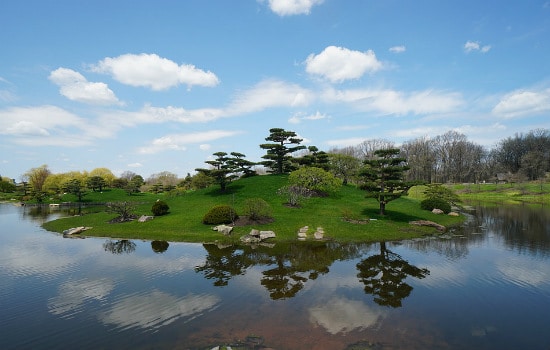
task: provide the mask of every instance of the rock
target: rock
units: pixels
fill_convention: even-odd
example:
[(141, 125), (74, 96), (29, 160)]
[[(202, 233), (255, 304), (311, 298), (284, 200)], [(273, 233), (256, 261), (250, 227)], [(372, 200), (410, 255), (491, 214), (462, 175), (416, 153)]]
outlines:
[(241, 237), (240, 240), (244, 243), (259, 243), (267, 239), (276, 237), (276, 235), (274, 231), (260, 231), (256, 229), (252, 229), (249, 234)]
[(260, 238), (255, 236), (245, 235), (240, 238), (241, 242), (250, 244), (251, 243), (257, 243), (261, 242)]
[(432, 210), (432, 213), (437, 214), (442, 214), (444, 213), (443, 210), (435, 208)]
[(446, 227), (444, 226), (431, 221), (425, 220), (420, 220), (416, 221), (412, 221), (408, 224), (422, 226), (426, 226), (435, 227), (438, 231), (443, 232), (447, 231), (446, 230)]
[(315, 239), (320, 240), (324, 238), (324, 229), (322, 227), (318, 227), (315, 233), (314, 232), (314, 237)]
[(145, 222), (150, 221), (154, 219), (154, 216), (152, 216), (142, 215), (138, 220), (138, 222)]
[(276, 236), (274, 231), (259, 231), (259, 237), (262, 241), (269, 238), (275, 238)]
[(298, 232), (298, 238), (303, 240), (304, 239), (307, 237), (307, 232), (309, 229), (309, 227), (307, 226), (303, 226), (305, 227), (300, 228)]
[(217, 231), (225, 235), (230, 235), (233, 229), (233, 227), (231, 226), (223, 225), (219, 225), (212, 228), (214, 229), (212, 230)]
[(451, 212), (447, 215), (452, 216), (456, 216), (456, 217), (460, 216), (460, 214), (456, 212)]
[(63, 232), (64, 235), (70, 235), (79, 234), (89, 229), (91, 229), (91, 227), (77, 227), (75, 228), (71, 228), (64, 231)]

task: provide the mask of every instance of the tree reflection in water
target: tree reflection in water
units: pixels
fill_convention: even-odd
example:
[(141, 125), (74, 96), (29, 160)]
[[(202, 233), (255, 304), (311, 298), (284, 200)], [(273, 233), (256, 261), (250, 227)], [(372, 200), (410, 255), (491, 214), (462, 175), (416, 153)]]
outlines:
[(104, 250), (113, 254), (119, 254), (126, 253), (128, 254), (134, 252), (136, 248), (136, 244), (133, 242), (129, 240), (121, 240), (115, 241), (111, 240), (107, 240), (103, 245)]
[(364, 290), (368, 294), (374, 295), (374, 301), (381, 306), (402, 307), (402, 300), (409, 296), (414, 287), (404, 282), (407, 276), (411, 276), (421, 279), (429, 275), (429, 270), (419, 268), (410, 264), (399, 255), (388, 250), (385, 242), (380, 242), (380, 254), (373, 255), (363, 260), (357, 264), (357, 269), (359, 270), (358, 277), (365, 286)]
[(156, 240), (151, 242), (151, 247), (154, 253), (163, 253), (168, 249), (169, 245), (170, 244), (166, 241), (162, 240)]
[(195, 268), (196, 272), (203, 273), (207, 279), (213, 279), (215, 286), (226, 286), (234, 276), (245, 274), (247, 269), (254, 266), (265, 266), (260, 283), (266, 288), (273, 300), (292, 298), (303, 288), (308, 280), (315, 280), (318, 276), (329, 272), (329, 267), (337, 260), (351, 259), (361, 257), (361, 252), (369, 247), (369, 244), (340, 244), (332, 242), (294, 242), (292, 243), (280, 243), (269, 246), (237, 246), (219, 247), (215, 245), (203, 245), (208, 254), (204, 264)]

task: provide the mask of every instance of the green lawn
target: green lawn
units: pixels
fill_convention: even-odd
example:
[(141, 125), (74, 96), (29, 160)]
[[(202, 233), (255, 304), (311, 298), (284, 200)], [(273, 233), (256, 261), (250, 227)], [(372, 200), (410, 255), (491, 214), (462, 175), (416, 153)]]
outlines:
[(461, 198), (466, 201), (479, 201), (487, 203), (512, 204), (519, 204), (523, 203), (536, 204), (550, 204), (550, 183), (530, 182), (531, 183), (501, 184), (462, 184), (452, 185), (451, 188), (458, 193)]
[[(215, 186), (204, 190), (189, 192), (179, 196), (157, 195), (128, 196), (121, 191), (106, 191), (93, 194), (93, 200), (100, 202), (120, 200), (133, 200), (143, 203), (138, 206), (137, 214), (151, 215), (150, 208), (157, 199), (165, 200), (170, 208), (170, 213), (145, 223), (135, 221), (121, 224), (111, 224), (107, 222), (115, 216), (104, 212), (60, 219), (44, 224), (45, 228), (51, 231), (60, 232), (71, 227), (84, 226), (92, 227), (85, 235), (118, 238), (197, 242), (231, 242), (248, 233), (253, 228), (264, 230), (273, 230), (277, 236), (274, 241), (296, 240), (299, 227), (309, 226), (311, 235), (316, 227), (323, 227), (326, 237), (340, 241), (372, 241), (406, 239), (434, 232), (431, 228), (411, 226), (408, 221), (421, 219), (435, 221), (446, 226), (459, 225), (464, 217), (452, 217), (445, 215), (436, 215), (420, 209), (418, 198), (404, 197), (389, 203), (386, 208), (386, 215), (382, 217), (378, 215), (378, 202), (373, 199), (366, 199), (364, 192), (353, 186), (343, 186), (338, 193), (328, 197), (304, 199), (300, 208), (291, 208), (284, 205), (285, 198), (276, 195), (277, 189), (287, 184), (287, 176), (266, 175), (242, 179), (231, 183), (225, 193), (220, 193), (219, 188)], [(235, 227), (230, 238), (211, 230), (211, 226), (202, 224), (202, 217), (213, 205), (226, 204), (233, 206), (238, 212), (242, 212), (244, 201), (248, 198), (261, 198), (269, 203), (273, 211), (274, 222), (262, 225)], [(343, 217), (358, 219), (371, 219), (365, 223), (351, 223), (343, 220)]]

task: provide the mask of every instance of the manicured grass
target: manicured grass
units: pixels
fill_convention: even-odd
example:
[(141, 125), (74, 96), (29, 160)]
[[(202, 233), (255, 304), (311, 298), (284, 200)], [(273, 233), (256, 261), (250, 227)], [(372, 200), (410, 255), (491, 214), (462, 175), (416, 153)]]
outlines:
[[(144, 203), (139, 205), (137, 214), (151, 215), (150, 209), (155, 200), (160, 199), (166, 201), (170, 208), (170, 213), (145, 223), (133, 222), (113, 224), (107, 222), (116, 215), (104, 213), (99, 213), (61, 219), (46, 223), (44, 227), (51, 231), (61, 232), (68, 228), (80, 226), (94, 227), (84, 233), (89, 236), (111, 237), (121, 239), (139, 239), (194, 242), (230, 242), (238, 240), (240, 236), (249, 233), (252, 228), (274, 231), (277, 236), (274, 241), (295, 241), (299, 227), (309, 226), (311, 236), (317, 227), (323, 227), (326, 237), (342, 242), (374, 241), (406, 239), (434, 232), (431, 228), (412, 226), (408, 223), (412, 220), (431, 220), (446, 226), (459, 225), (464, 218), (444, 215), (436, 215), (420, 209), (418, 198), (404, 197), (387, 204), (385, 217), (378, 215), (378, 202), (373, 199), (366, 199), (364, 192), (353, 186), (345, 186), (337, 193), (330, 196), (305, 199), (300, 208), (291, 208), (284, 205), (285, 198), (277, 195), (277, 190), (287, 184), (287, 176), (267, 175), (241, 179), (230, 184), (225, 193), (221, 193), (218, 186), (177, 196), (155, 195), (149, 194), (140, 198), (136, 196), (119, 195), (118, 200), (137, 200)], [(231, 236), (225, 237), (211, 230), (211, 226), (202, 224), (203, 215), (214, 205), (227, 204), (233, 206), (240, 214), (247, 198), (261, 198), (270, 204), (273, 211), (274, 222), (261, 225), (235, 227)], [(343, 217), (357, 219), (371, 219), (364, 223), (353, 223), (344, 221)], [(105, 200), (100, 197), (95, 200), (102, 202), (115, 200)], [(113, 196), (112, 190), (109, 196)]]
[(511, 184), (462, 184), (452, 185), (451, 188), (465, 201), (479, 201), (487, 203), (516, 204), (528, 203), (529, 204), (550, 204), (550, 183), (530, 182), (531, 183)]

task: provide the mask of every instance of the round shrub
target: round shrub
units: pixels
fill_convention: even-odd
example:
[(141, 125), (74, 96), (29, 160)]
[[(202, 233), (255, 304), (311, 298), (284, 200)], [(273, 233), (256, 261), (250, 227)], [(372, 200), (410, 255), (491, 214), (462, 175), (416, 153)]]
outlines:
[(218, 205), (213, 207), (207, 212), (203, 218), (203, 224), (210, 224), (214, 225), (221, 224), (226, 224), (231, 223), (239, 217), (236, 212), (231, 206), (227, 205)]
[(438, 198), (429, 198), (429, 199), (422, 200), (420, 204), (422, 209), (431, 211), (434, 209), (438, 209), (442, 210), (445, 214), (449, 213), (451, 210), (451, 205), (446, 201), (442, 199)]
[(169, 211), (169, 206), (163, 201), (158, 200), (158, 201), (155, 202), (151, 209), (152, 212), (154, 216), (161, 216), (167, 214)]
[(272, 210), (270, 205), (264, 200), (260, 198), (250, 198), (245, 201), (243, 213), (251, 219), (256, 221), (263, 219), (268, 219), (272, 218)]

